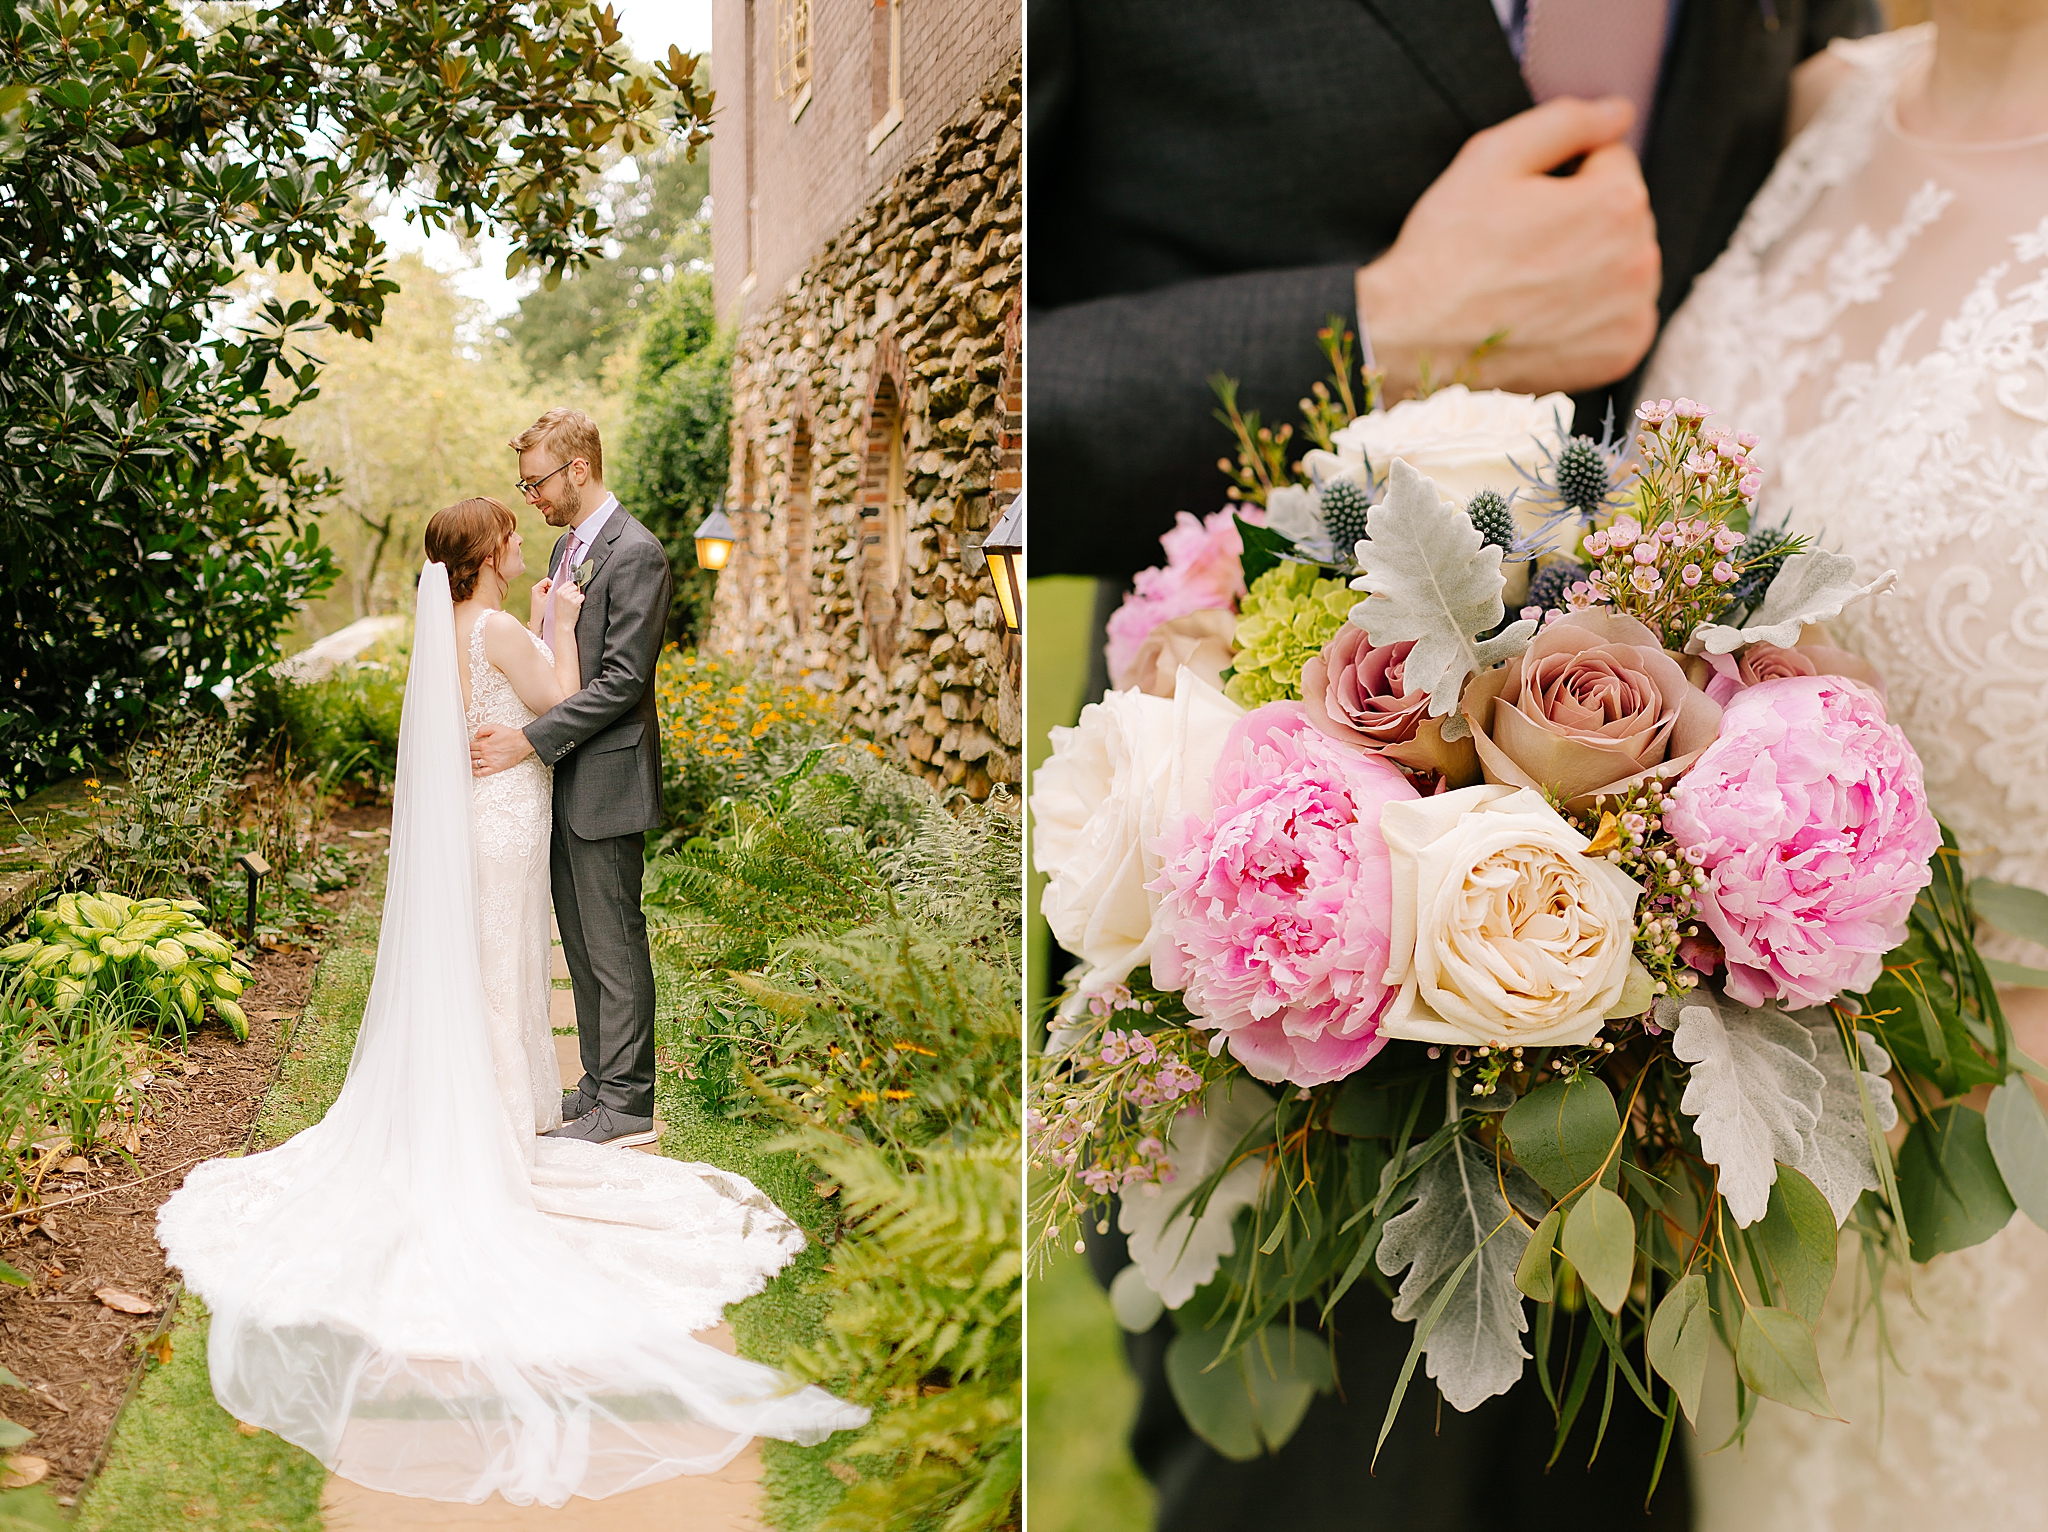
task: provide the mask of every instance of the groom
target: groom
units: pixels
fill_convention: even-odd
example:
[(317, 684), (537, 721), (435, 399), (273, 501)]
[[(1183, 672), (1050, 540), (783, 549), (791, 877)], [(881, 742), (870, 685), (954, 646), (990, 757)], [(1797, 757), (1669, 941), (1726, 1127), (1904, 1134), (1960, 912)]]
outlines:
[(599, 428), (579, 410), (551, 409), (509, 444), (518, 453), (519, 489), (552, 526), (568, 529), (552, 550), (548, 579), (534, 588), (534, 599), (545, 601), (542, 639), (553, 642), (555, 583), (572, 579), (586, 594), (576, 625), (582, 688), (522, 730), (485, 724), (472, 741), (473, 770), (484, 777), (534, 754), (555, 768), (550, 890), (575, 996), (582, 1078), (563, 1098), (563, 1125), (549, 1136), (632, 1146), (654, 1142), (655, 990), (640, 894), (645, 833), (662, 823), (658, 730), (652, 684), (671, 600), (672, 577), (662, 545), (605, 489)]

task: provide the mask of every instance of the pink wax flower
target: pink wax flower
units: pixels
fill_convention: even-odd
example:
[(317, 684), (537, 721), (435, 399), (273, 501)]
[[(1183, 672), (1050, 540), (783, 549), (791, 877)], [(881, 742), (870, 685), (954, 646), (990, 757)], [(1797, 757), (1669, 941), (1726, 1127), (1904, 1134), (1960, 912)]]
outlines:
[(1840, 676), (1791, 674), (1750, 685), (1727, 702), (1719, 735), (1676, 787), (1664, 823), (1708, 880), (1696, 893), (1700, 915), (1725, 950), (1727, 994), (1747, 1006), (1775, 1000), (1790, 1009), (1822, 1004), (1843, 992), (1865, 992), (1880, 974), (1882, 955), (1900, 943), (1914, 896), (1931, 880), (1930, 859), (1940, 843), (1940, 830), (1926, 803), (1921, 764), (1872, 691)]
[(1200, 521), (1186, 511), (1178, 514), (1175, 527), (1161, 537), (1166, 564), (1138, 572), (1131, 592), (1107, 623), (1107, 656), (1112, 685), (1121, 691), (1136, 683), (1135, 674), (1140, 648), (1158, 623), (1206, 610), (1234, 610), (1246, 591), (1241, 566), (1242, 543), (1233, 516), (1238, 513), (1255, 522), (1262, 518), (1257, 506), (1223, 509)]
[(1330, 739), (1311, 724), (1301, 703), (1284, 700), (1261, 707), (1233, 724), (1211, 783), (1212, 815), (1169, 832), (1155, 889), (1161, 893), (1161, 938), (1154, 950), (1153, 975), (1163, 987), (1182, 990), (1199, 1026), (1220, 1031), (1232, 1054), (1259, 1080), (1309, 1086), (1344, 1078), (1366, 1064), (1385, 1045), (1377, 1024), (1394, 992), (1384, 981), (1390, 959), (1391, 869), (1379, 822), (1384, 803), (1418, 796), (1395, 766)]

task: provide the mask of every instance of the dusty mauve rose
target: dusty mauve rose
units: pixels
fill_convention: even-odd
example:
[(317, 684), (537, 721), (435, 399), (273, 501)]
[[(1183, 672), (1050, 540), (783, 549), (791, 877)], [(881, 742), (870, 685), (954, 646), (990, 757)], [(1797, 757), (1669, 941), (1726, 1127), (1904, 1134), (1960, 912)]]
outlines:
[(1471, 740), (1444, 741), (1441, 720), (1427, 717), (1428, 694), (1406, 686), (1405, 662), (1414, 645), (1412, 640), (1375, 648), (1363, 629), (1348, 622), (1322, 651), (1302, 666), (1302, 702), (1312, 725), (1331, 738), (1381, 756), (1414, 772), (1435, 772), (1452, 788), (1478, 781), (1479, 762)]
[(1178, 672), (1183, 666), (1217, 690), (1222, 690), (1221, 671), (1230, 665), (1236, 618), (1229, 610), (1209, 609), (1158, 622), (1140, 645), (1130, 667), (1131, 683), (1148, 696), (1172, 698)]
[(1737, 655), (1706, 655), (1715, 672), (1704, 688), (1711, 699), (1724, 706), (1737, 692), (1765, 681), (1791, 676), (1832, 675), (1854, 680), (1871, 688), (1882, 701), (1886, 695), (1883, 681), (1876, 669), (1854, 654), (1822, 643), (1802, 641), (1791, 650), (1762, 642), (1748, 645)]
[(1687, 680), (1685, 672), (1644, 624), (1619, 612), (1592, 610), (1571, 613), (1542, 628), (1523, 655), (1472, 679), (1461, 701), (1488, 781), (1553, 791), (1571, 807), (1583, 807), (1596, 795), (1620, 792), (1651, 773), (1675, 777), (1717, 737), (1722, 708)]
[(1483, 785), (1431, 798), (1390, 802), (1381, 809), (1380, 829), (1391, 859), (1392, 926), (1387, 984), (1401, 986), (1379, 1027), (1383, 1036), (1454, 1045), (1579, 1046), (1591, 1041), (1609, 1014), (1626, 1005), (1639, 886), (1608, 861), (1584, 855), (1589, 841), (1532, 790)]

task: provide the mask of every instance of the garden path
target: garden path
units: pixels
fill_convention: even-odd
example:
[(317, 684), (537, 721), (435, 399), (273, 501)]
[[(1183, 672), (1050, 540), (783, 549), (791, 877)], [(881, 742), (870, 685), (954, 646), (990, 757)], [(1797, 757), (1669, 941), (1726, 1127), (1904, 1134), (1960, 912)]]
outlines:
[[(484, 1532), (607, 1532), (627, 1524), (662, 1528), (666, 1532), (756, 1532), (766, 1524), (760, 1513), (763, 1473), (760, 1445), (757, 1440), (717, 1474), (679, 1477), (601, 1501), (576, 1498), (558, 1510), (537, 1505), (517, 1507), (495, 1497), (480, 1505), (435, 1502), (374, 1491), (330, 1475), (320, 1502), (326, 1532), (409, 1532), (413, 1529), (464, 1528)], [(566, 987), (557, 987), (551, 994), (551, 1024), (556, 1030), (555, 1045), (565, 1081), (580, 1077), (572, 995)], [(721, 1324), (698, 1337), (731, 1354), (737, 1349), (728, 1324)], [(566, 982), (568, 975), (556, 930), (551, 978)], [(647, 1146), (645, 1152), (659, 1154), (659, 1146)]]

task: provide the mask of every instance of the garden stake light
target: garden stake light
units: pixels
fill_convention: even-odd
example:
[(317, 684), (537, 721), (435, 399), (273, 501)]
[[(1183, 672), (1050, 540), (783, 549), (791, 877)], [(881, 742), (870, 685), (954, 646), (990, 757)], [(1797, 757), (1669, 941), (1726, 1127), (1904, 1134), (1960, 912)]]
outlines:
[(252, 955), (257, 950), (256, 929), (259, 881), (272, 870), (266, 859), (259, 852), (249, 851), (236, 857), (236, 865), (245, 871), (247, 878), (245, 908), (245, 946)]

